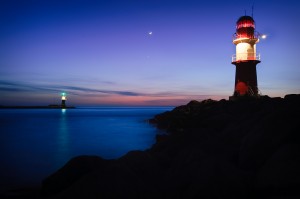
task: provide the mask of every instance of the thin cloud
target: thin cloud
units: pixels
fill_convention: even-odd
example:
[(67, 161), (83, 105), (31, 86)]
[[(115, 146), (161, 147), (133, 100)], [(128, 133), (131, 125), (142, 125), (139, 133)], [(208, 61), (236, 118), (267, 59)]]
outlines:
[(93, 89), (82, 87), (67, 86), (47, 85), (39, 85), (22, 83), (6, 81), (0, 81), (0, 91), (3, 92), (3, 91), (10, 92), (14, 92), (18, 91), (23, 92), (33, 91), (46, 92), (50, 92), (48, 91), (55, 92), (68, 91), (70, 94), (79, 95), (78, 91), (79, 92), (88, 93), (92, 93), (113, 94), (125, 96), (145, 96), (145, 94), (143, 93), (129, 91), (109, 90)]
[(93, 89), (81, 87), (67, 86), (63, 86), (59, 88), (72, 91), (74, 91), (87, 92), (109, 94), (114, 94), (128, 96), (145, 96), (143, 95), (145, 94), (136, 92), (128, 91), (123, 91), (109, 90)]
[(13, 88), (0, 86), (0, 91), (13, 92), (25, 91), (23, 90), (25, 89), (17, 88)]

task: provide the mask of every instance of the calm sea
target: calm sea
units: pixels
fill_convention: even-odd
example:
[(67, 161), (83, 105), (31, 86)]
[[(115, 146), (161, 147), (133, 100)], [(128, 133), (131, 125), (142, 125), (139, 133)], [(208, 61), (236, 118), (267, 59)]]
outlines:
[(0, 191), (15, 188), (26, 185), (32, 186), (39, 185), (41, 180), (61, 167), (72, 157), (80, 155), (97, 155), (107, 159), (117, 158), (132, 150), (143, 150), (152, 146), (155, 141), (155, 135), (159, 132), (156, 128), (146, 122), (156, 114), (172, 109), (172, 107), (97, 107), (89, 108), (81, 107), (83, 108), (69, 109), (0, 109)]

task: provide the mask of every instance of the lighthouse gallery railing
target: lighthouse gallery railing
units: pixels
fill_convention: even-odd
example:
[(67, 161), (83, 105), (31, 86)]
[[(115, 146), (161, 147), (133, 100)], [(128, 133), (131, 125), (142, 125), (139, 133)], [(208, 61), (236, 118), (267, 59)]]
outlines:
[(247, 34), (249, 33), (240, 34), (234, 33), (232, 37), (233, 40), (240, 39), (259, 39), (261, 35), (259, 32), (255, 31), (253, 32), (255, 33), (251, 33)]
[(256, 60), (260, 61), (260, 54), (256, 53), (238, 53), (240, 54), (236, 54), (232, 55), (232, 62), (242, 61), (249, 60)]

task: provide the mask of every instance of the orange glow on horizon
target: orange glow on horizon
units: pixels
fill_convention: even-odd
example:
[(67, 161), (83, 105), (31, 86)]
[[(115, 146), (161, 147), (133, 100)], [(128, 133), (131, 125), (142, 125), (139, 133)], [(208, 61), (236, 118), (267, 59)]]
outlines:
[(218, 100), (223, 99), (228, 97), (226, 96), (216, 96), (210, 95), (204, 96), (198, 95), (200, 96), (162, 96), (164, 97), (158, 96), (125, 96), (115, 95), (112, 95), (108, 96), (97, 96), (85, 98), (84, 99), (80, 98), (74, 99), (76, 98), (72, 98), (73, 103), (76, 104), (76, 103), (80, 104), (85, 103), (83, 104), (98, 105), (113, 105), (120, 106), (118, 105), (125, 106), (175, 106), (182, 105), (186, 104), (192, 100), (203, 101), (201, 100), (210, 99)]

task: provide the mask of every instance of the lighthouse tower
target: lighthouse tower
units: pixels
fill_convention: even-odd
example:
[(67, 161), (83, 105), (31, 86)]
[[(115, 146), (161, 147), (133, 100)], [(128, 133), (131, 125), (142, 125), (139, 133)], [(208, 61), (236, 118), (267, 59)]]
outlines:
[(259, 41), (259, 34), (255, 30), (255, 23), (252, 17), (248, 16), (241, 16), (236, 23), (236, 31), (233, 37), (233, 42), (236, 46), (236, 54), (232, 56), (232, 64), (236, 66), (234, 93), (233, 98), (240, 96), (254, 96), (254, 97), (258, 96), (257, 78), (256, 67), (257, 64), (260, 63), (260, 55), (256, 53), (256, 45)]
[(67, 98), (66, 97), (66, 93), (64, 92), (62, 93), (61, 94), (61, 98), (62, 102), (61, 103), (61, 107), (64, 108), (66, 107), (66, 102)]

